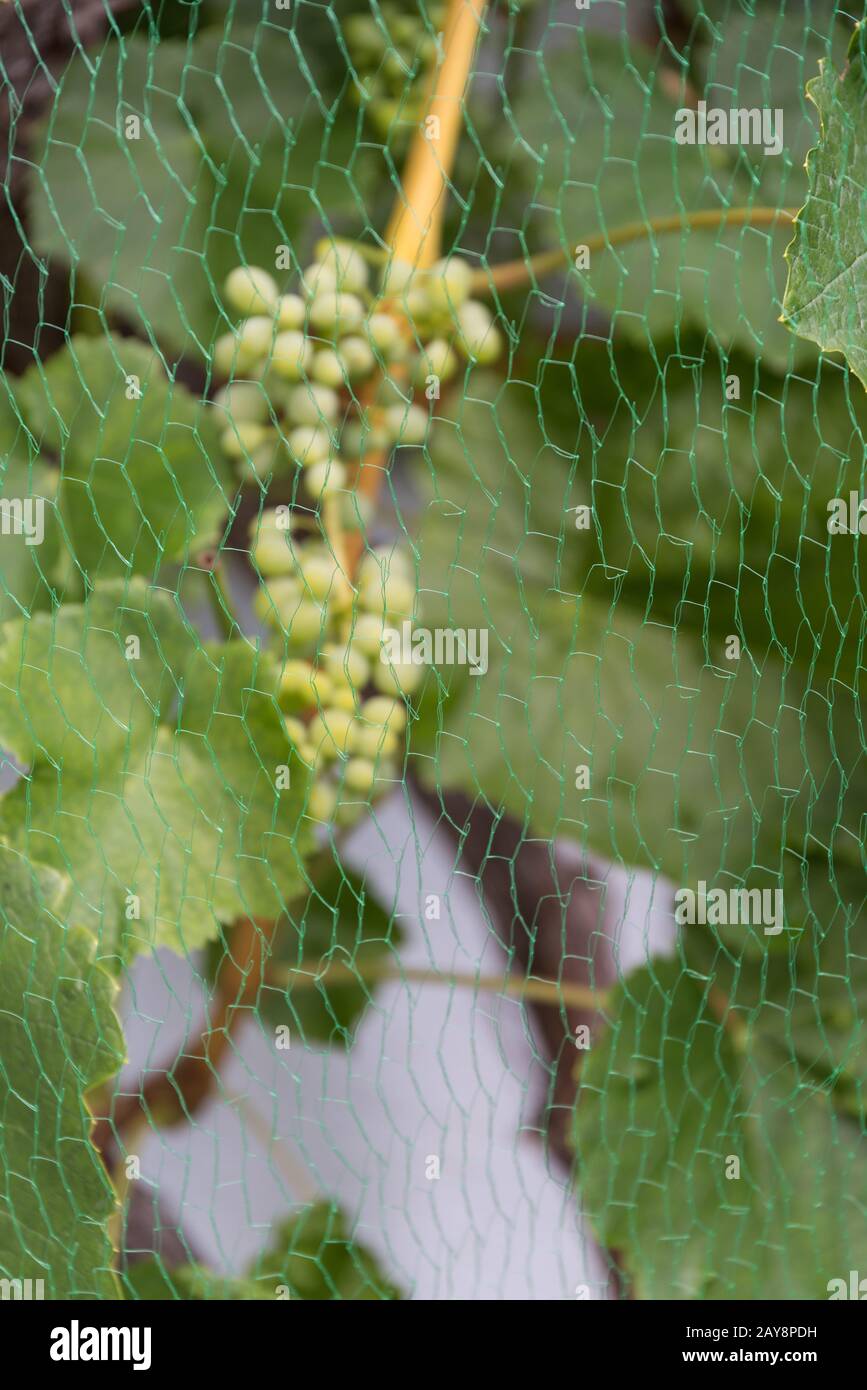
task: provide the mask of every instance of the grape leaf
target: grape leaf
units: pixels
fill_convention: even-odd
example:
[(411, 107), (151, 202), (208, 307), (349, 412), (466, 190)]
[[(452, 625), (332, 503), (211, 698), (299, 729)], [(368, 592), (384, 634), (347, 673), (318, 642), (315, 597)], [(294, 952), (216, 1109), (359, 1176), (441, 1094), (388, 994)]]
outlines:
[[(463, 402), (453, 424), (440, 424), (420, 537), (422, 618), (428, 628), (476, 629), (488, 633), (489, 671), (475, 678), (460, 664), (430, 674), (412, 744), (419, 775), (428, 787), (457, 787), (509, 811), (539, 837), (568, 836), (612, 860), (665, 873), (684, 886), (702, 880), (784, 887), (787, 923), (849, 921), (864, 903), (861, 821), (865, 772), (856, 683), (810, 681), (811, 664), (795, 667), (760, 642), (731, 661), (719, 636), (704, 628), (705, 604), (714, 604), (712, 584), (690, 622), (679, 609), (667, 623), (648, 611), (647, 594), (593, 560), (584, 578), (575, 559), (587, 544), (567, 511), (583, 482), (567, 449), (565, 426), (551, 425), (552, 446), (525, 452), (529, 410), (510, 410), (508, 394)], [(538, 519), (516, 544), (514, 518), (532, 514)], [(573, 421), (572, 439), (581, 431), (592, 458), (592, 430)], [(722, 572), (713, 582), (736, 588), (740, 575)], [(714, 487), (702, 469), (694, 489)], [(762, 467), (784, 467), (764, 450)], [(586, 766), (590, 788), (578, 786)], [(648, 446), (648, 468), (658, 462)]]
[[(277, 675), (272, 660), (244, 642), (203, 648), (168, 593), (150, 589), (139, 581), (99, 585), (84, 606), (66, 605), (53, 616), (6, 624), (0, 635), (0, 743), (28, 769), (18, 786), (0, 801), (0, 828), (18, 848), (71, 876), (76, 914), (99, 936), (102, 954), (124, 956), (155, 942), (186, 952), (216, 936), (220, 925), (242, 914), (274, 918), (304, 885), (299, 863), (309, 838), (300, 823), (309, 775), (289, 742), (275, 698)], [(292, 782), (281, 791), (278, 771), (284, 766)]]
[(361, 974), (384, 967), (401, 942), (402, 932), (365, 882), (333, 860), (325, 873), (311, 873), (314, 886), (279, 924), (275, 933), (271, 977), (277, 979), (281, 968), (298, 974), (288, 975), (285, 990), (278, 991), (270, 984), (262, 988), (261, 1007), (273, 1025), (289, 1025), (292, 1034), (299, 1031), (304, 1042), (348, 1043), (350, 1031), (369, 1001), (376, 981)]
[(70, 884), (59, 874), (34, 862), (30, 866), (6, 845), (0, 845), (0, 1200), (0, 1275), (3, 1279), (43, 1281), (47, 1299), (118, 1297), (108, 1222), (115, 1208), (115, 1195), (100, 1158), (90, 1141), (91, 1120), (85, 1104), (86, 1091), (117, 1072), (124, 1058), (123, 1040), (114, 1009), (115, 985), (105, 970), (94, 962), (93, 937), (80, 927), (65, 925)]
[(135, 572), (155, 577), (164, 561), (183, 561), (213, 543), (229, 509), (229, 472), (219, 447), (218, 431), (206, 403), (195, 399), (181, 383), (168, 381), (159, 358), (149, 348), (128, 339), (75, 337), (45, 365), (31, 367), (14, 388), (16, 401), (39, 455), (53, 454), (61, 463), (57, 503), (69, 556), (78, 574), (88, 582)]
[(222, 1278), (199, 1266), (184, 1266), (168, 1271), (158, 1259), (133, 1265), (125, 1276), (135, 1299), (207, 1299), (254, 1300), (287, 1298), (310, 1301), (372, 1301), (400, 1299), (400, 1292), (383, 1274), (368, 1249), (350, 1234), (346, 1217), (335, 1203), (320, 1201), (302, 1209), (278, 1226), (266, 1252), (253, 1262), (247, 1274), (240, 1278)]
[[(867, 1235), (864, 1142), (859, 1126), (836, 1113), (825, 1090), (807, 1081), (787, 1048), (780, 1045), (778, 1023), (765, 1035), (762, 1025), (788, 1003), (760, 987), (761, 1007), (750, 1020), (727, 1013), (728, 1028), (714, 1010), (709, 985), (674, 959), (630, 975), (609, 1003), (611, 1021), (585, 1060), (576, 1117), (577, 1174), (583, 1207), (604, 1243), (617, 1251), (636, 1295), (643, 1298), (790, 1299), (827, 1297), (828, 1282), (856, 1266)], [(732, 1157), (740, 1161), (739, 1177), (726, 1176)]]
[(865, 228), (865, 200), (867, 196), (867, 128), (864, 117), (867, 83), (865, 79), (865, 28), (862, 24), (853, 33), (845, 70), (840, 77), (829, 62), (820, 63), (820, 75), (808, 84), (807, 93), (819, 111), (820, 141), (807, 157), (808, 197), (797, 218), (795, 235), (786, 251), (789, 273), (783, 305), (784, 318), (794, 332), (819, 344), (823, 350), (842, 352), (862, 383), (867, 387), (867, 350), (861, 308), (867, 288), (867, 232)]
[[(710, 45), (703, 55), (707, 106), (766, 108), (783, 111), (784, 149), (770, 156), (759, 147), (679, 145), (675, 139), (677, 111), (695, 101), (661, 50), (655, 53), (637, 42), (589, 32), (580, 21), (549, 26), (531, 66), (518, 85), (513, 110), (505, 110), (499, 141), (511, 130), (514, 142), (503, 177), (510, 186), (525, 180), (521, 224), (530, 246), (541, 250), (558, 241), (568, 250), (627, 225), (729, 208), (797, 206), (803, 195), (803, 155), (814, 129), (803, 98), (803, 73), (840, 38), (841, 26), (815, 31), (797, 17), (741, 16), (717, 30), (704, 29)], [(618, 335), (646, 346), (648, 339), (691, 328), (707, 331), (722, 350), (741, 349), (761, 355), (766, 365), (782, 368), (811, 359), (810, 349), (795, 344), (778, 322), (784, 279), (782, 254), (789, 235), (788, 223), (744, 225), (733, 219), (732, 224), (662, 233), (591, 251), (589, 266), (570, 279), (587, 301), (607, 310)], [(764, 78), (750, 61), (757, 44), (768, 44), (770, 71)]]
[[(100, 53), (77, 52), (61, 77), (52, 108), (37, 133), (28, 187), (34, 245), (42, 252), (68, 261), (101, 289), (97, 302), (173, 353), (206, 356), (216, 335), (226, 329), (218, 286), (240, 259), (273, 267), (278, 245), (299, 246), (312, 223), (350, 218), (357, 228), (368, 221), (365, 199), (373, 188), (372, 175), (388, 176), (382, 153), (357, 143), (359, 117), (347, 91), (329, 97), (346, 65), (333, 40), (324, 69), (315, 64), (322, 45), (313, 40), (309, 56), (303, 44), (310, 7), (293, 7), (291, 12), (268, 11), (268, 20), (257, 25), (226, 21), (225, 32), (206, 28), (189, 43), (168, 39), (154, 49), (145, 36), (107, 43)], [(126, 118), (140, 120), (139, 138), (126, 138)]]
[[(29, 613), (51, 602), (54, 574), (59, 556), (59, 532), (55, 505), (56, 473), (33, 456), (34, 450), (23, 425), (7, 377), (0, 395), (0, 504), (9, 511), (10, 523), (4, 522), (2, 541), (3, 564), (0, 579), (0, 620)], [(12, 525), (18, 515), (29, 524), (28, 530)], [(29, 506), (29, 513), (22, 509)]]

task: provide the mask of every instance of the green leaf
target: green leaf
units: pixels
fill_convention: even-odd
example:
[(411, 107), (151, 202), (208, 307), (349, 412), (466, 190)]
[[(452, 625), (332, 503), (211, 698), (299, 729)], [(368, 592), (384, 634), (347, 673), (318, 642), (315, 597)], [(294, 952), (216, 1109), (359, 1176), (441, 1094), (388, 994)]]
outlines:
[(167, 380), (161, 361), (150, 349), (129, 339), (76, 337), (44, 365), (34, 365), (15, 386), (15, 399), (39, 456), (53, 454), (61, 466), (57, 505), (68, 551), (77, 573), (88, 582), (135, 572), (155, 577), (165, 561), (185, 561), (214, 542), (229, 510), (229, 473), (222, 456), (212, 412), (180, 383)]
[[(668, 1299), (811, 1299), (827, 1297), (828, 1281), (855, 1267), (867, 1236), (864, 1140), (859, 1127), (835, 1113), (826, 1091), (806, 1080), (787, 1046), (781, 1044), (781, 1000), (762, 988), (763, 1007), (748, 1021), (729, 1012), (727, 1028), (712, 1007), (709, 987), (675, 959), (631, 975), (609, 1003), (610, 1024), (584, 1062), (576, 1123), (577, 1174), (583, 1207), (602, 1241), (617, 1253), (638, 1297)], [(731, 1157), (740, 1160), (740, 1177), (725, 1176)]]
[(85, 1103), (86, 1091), (115, 1074), (124, 1059), (123, 1039), (114, 1010), (115, 984), (93, 959), (93, 937), (79, 927), (65, 925), (69, 883), (58, 874), (33, 862), (30, 866), (8, 846), (0, 845), (0, 1226), (0, 1276), (5, 1279), (43, 1281), (46, 1299), (112, 1298), (118, 1296), (108, 1224), (115, 1207), (115, 1194), (98, 1154), (90, 1142), (91, 1118)]
[[(722, 632), (707, 616), (741, 581), (742, 551), (731, 574), (708, 567), (704, 593), (694, 593), (695, 618), (686, 604), (659, 616), (645, 587), (602, 569), (593, 534), (576, 532), (570, 508), (593, 473), (594, 437), (587, 418), (572, 421), (572, 446), (562, 420), (545, 409), (546, 445), (530, 390), (517, 385), (492, 396), (479, 378), (480, 399), (465, 400), (453, 422), (440, 425), (420, 536), (422, 621), (428, 628), (478, 629), (488, 633), (488, 673), (474, 678), (458, 665), (428, 675), (420, 723), (412, 732), (412, 751), (419, 776), (429, 788), (459, 788), (511, 813), (540, 837), (567, 836), (609, 859), (666, 874), (676, 882), (785, 887), (786, 923), (854, 921), (864, 902), (861, 826), (865, 773), (856, 684), (813, 680), (815, 652), (801, 635), (802, 664), (783, 660), (758, 622), (755, 653), (746, 639), (738, 661), (727, 658)], [(680, 541), (691, 545), (709, 495), (724, 500), (711, 466), (693, 470), (691, 453), (671, 481), (682, 497)], [(632, 528), (653, 532), (636, 467), (625, 512), (618, 507), (622, 476), (609, 478), (619, 513), (607, 513), (601, 543), (616, 550)], [(763, 446), (750, 483), (749, 458), (736, 460), (744, 495), (774, 516), (773, 488), (762, 504), (763, 471), (790, 466)], [(660, 459), (652, 429), (642, 467), (651, 481)], [(605, 467), (621, 469), (636, 448), (619, 451), (614, 441)], [(774, 550), (785, 558), (788, 530), (774, 530)], [(685, 435), (692, 439), (697, 397), (694, 382)], [(517, 540), (515, 518), (534, 518)], [(582, 767), (589, 769), (589, 789), (576, 784)], [(780, 620), (794, 641), (799, 621)], [(674, 392), (670, 414), (688, 411)], [(731, 468), (720, 470), (731, 493)], [(759, 611), (773, 621), (777, 607)]]
[[(677, 112), (697, 100), (661, 50), (655, 52), (636, 41), (589, 32), (580, 21), (549, 26), (531, 63), (518, 53), (510, 61), (525, 64), (512, 110), (504, 110), (498, 141), (513, 137), (503, 178), (514, 196), (523, 181), (524, 197), (517, 215), (533, 250), (559, 243), (568, 250), (630, 224), (725, 209), (796, 206), (804, 195), (803, 156), (812, 135), (811, 115), (803, 99), (804, 73), (839, 39), (840, 26), (813, 32), (799, 16), (738, 15), (717, 31), (702, 29), (709, 48), (702, 54), (708, 106), (781, 109), (785, 144), (780, 155), (766, 155), (761, 147), (679, 145), (675, 139)], [(728, 226), (660, 233), (591, 253), (589, 267), (569, 279), (587, 302), (609, 312), (617, 337), (646, 345), (651, 338), (697, 328), (727, 352), (736, 348), (760, 354), (766, 365), (785, 368), (812, 355), (778, 324), (784, 277), (782, 254), (789, 235), (788, 223), (744, 225), (735, 220)], [(754, 52), (770, 55), (768, 77), (755, 69)]]
[[(99, 936), (102, 954), (123, 956), (154, 943), (188, 951), (217, 936), (220, 925), (242, 914), (275, 918), (303, 886), (299, 862), (310, 836), (300, 823), (309, 775), (289, 743), (275, 699), (277, 674), (272, 660), (244, 642), (203, 648), (169, 593), (148, 588), (140, 581), (100, 585), (85, 606), (66, 605), (54, 616), (7, 624), (0, 634), (0, 743), (28, 769), (18, 786), (0, 801), (0, 828), (17, 847), (70, 875), (77, 916)], [(280, 791), (277, 773), (288, 767), (292, 784)]]
[(134, 1265), (125, 1276), (134, 1298), (145, 1299), (243, 1300), (284, 1299), (315, 1301), (375, 1301), (400, 1299), (400, 1291), (385, 1277), (368, 1249), (350, 1234), (346, 1218), (336, 1204), (323, 1200), (304, 1208), (278, 1226), (268, 1250), (252, 1264), (244, 1278), (222, 1278), (196, 1265), (167, 1270), (158, 1259)]
[(285, 991), (277, 991), (270, 985), (264, 987), (261, 1000), (264, 1013), (273, 1024), (289, 1026), (291, 1035), (299, 1031), (306, 1046), (312, 1043), (349, 1043), (351, 1030), (373, 995), (377, 973), (387, 967), (403, 937), (400, 929), (367, 884), (336, 861), (322, 874), (311, 869), (313, 887), (278, 925), (274, 940), (271, 976), (279, 979), (281, 968), (287, 974)]
[[(349, 219), (355, 228), (368, 222), (366, 200), (373, 190), (372, 176), (389, 177), (382, 153), (358, 143), (359, 115), (347, 95), (328, 95), (347, 71), (333, 39), (324, 68), (311, 67), (322, 48), (316, 33), (307, 52), (303, 45), (310, 7), (293, 7), (291, 14), (269, 10), (267, 21), (253, 26), (229, 20), (220, 30), (206, 29), (190, 43), (166, 39), (156, 46), (141, 36), (106, 44), (98, 54), (78, 51), (63, 74), (51, 109), (36, 137), (29, 188), (33, 243), (43, 253), (69, 261), (100, 287), (100, 304), (173, 352), (204, 356), (226, 325), (219, 286), (240, 259), (273, 267), (278, 245), (300, 246), (312, 224)], [(124, 120), (132, 115), (140, 119), (140, 139), (126, 139)]]
[(840, 77), (828, 62), (820, 63), (820, 76), (809, 83), (806, 92), (819, 111), (820, 139), (807, 161), (809, 190), (806, 203), (798, 215), (794, 237), (786, 252), (789, 274), (783, 305), (785, 319), (794, 332), (819, 344), (823, 350), (841, 351), (863, 384), (867, 387), (867, 342), (860, 310), (867, 290), (867, 220), (864, 213), (867, 196), (867, 124), (864, 113), (867, 90), (865, 62), (865, 27), (857, 27), (850, 43), (847, 66)]

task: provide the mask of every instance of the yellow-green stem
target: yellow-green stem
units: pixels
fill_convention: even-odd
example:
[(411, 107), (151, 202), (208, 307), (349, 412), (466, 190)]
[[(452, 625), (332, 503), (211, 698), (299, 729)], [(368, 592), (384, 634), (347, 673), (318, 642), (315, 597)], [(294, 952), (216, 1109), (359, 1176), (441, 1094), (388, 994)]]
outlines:
[(324, 985), (339, 986), (362, 981), (370, 983), (404, 982), (466, 988), (549, 1005), (594, 1010), (604, 1007), (609, 994), (577, 984), (537, 978), (496, 975), (480, 976), (469, 973), (448, 973), (408, 966), (395, 966), (388, 962), (358, 962), (352, 965), (332, 961), (320, 975), (284, 967), (271, 967), (268, 977), (276, 984), (304, 989)]

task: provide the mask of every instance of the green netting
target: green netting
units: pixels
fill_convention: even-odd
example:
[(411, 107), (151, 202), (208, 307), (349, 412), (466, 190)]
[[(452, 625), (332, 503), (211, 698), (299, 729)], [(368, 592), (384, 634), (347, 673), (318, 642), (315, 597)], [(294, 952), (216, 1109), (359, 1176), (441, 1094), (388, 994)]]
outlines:
[(823, 0), (637, 2), (205, 0), (14, 0), (0, 9), (3, 103), (0, 689), (0, 1282), (4, 1298), (827, 1298), (858, 1267), (867, 1234), (864, 657), (865, 346), (867, 131), (862, 15)]

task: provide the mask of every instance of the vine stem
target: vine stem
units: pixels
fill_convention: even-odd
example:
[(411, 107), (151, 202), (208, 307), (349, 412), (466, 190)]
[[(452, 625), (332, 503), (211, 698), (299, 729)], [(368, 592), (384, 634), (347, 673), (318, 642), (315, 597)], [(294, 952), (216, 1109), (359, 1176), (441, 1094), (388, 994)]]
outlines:
[[(680, 214), (630, 222), (594, 236), (582, 244), (591, 254), (644, 239), (685, 230), (702, 230), (728, 226), (768, 226), (779, 220), (794, 220), (800, 209), (789, 208), (737, 206), (723, 209), (711, 209), (684, 215)], [(487, 290), (507, 290), (526, 284), (570, 263), (575, 252), (562, 246), (529, 257), (515, 260), (474, 272), (471, 283), (472, 293)]]
[(609, 991), (597, 991), (578, 984), (547, 979), (501, 975), (480, 976), (469, 973), (445, 973), (429, 969), (407, 966), (394, 966), (387, 962), (368, 962), (351, 965), (332, 961), (320, 975), (287, 967), (273, 967), (269, 972), (269, 978), (282, 987), (290, 984), (294, 988), (313, 988), (325, 982), (335, 985), (363, 982), (376, 983), (399, 983), (404, 982), (472, 989), (549, 1005), (598, 1010), (608, 1002)]

